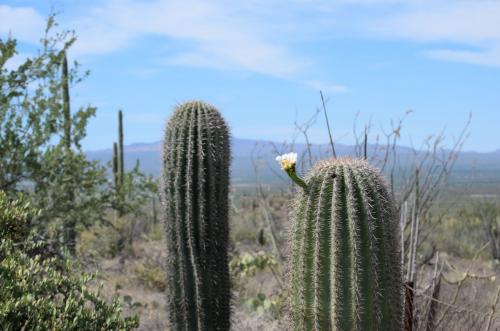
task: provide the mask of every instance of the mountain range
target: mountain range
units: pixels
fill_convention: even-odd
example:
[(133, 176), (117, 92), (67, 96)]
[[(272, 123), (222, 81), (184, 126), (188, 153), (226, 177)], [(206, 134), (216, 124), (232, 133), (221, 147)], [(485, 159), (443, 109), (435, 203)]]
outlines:
[[(252, 186), (258, 177), (262, 183), (272, 185), (282, 185), (287, 183), (286, 176), (280, 171), (279, 166), (274, 159), (279, 154), (290, 151), (296, 152), (300, 155), (307, 155), (307, 144), (296, 144), (292, 146), (285, 143), (281, 143), (258, 140), (233, 138), (231, 141), (232, 153), (231, 174), (233, 186)], [(494, 152), (484, 153), (469, 151), (460, 152), (450, 177), (450, 184), (455, 185), (469, 185), (495, 193), (500, 192), (500, 150)], [(154, 176), (159, 176), (161, 172), (161, 141), (149, 143), (135, 143), (124, 146), (125, 168), (130, 170), (139, 159), (141, 171)], [(404, 146), (397, 146), (397, 154), (402, 168), (406, 167), (426, 153)], [(112, 159), (112, 148), (108, 149), (96, 150), (86, 152), (89, 159), (107, 163)], [(310, 146), (311, 155), (317, 159), (325, 158), (332, 154), (330, 144), (314, 144)], [(352, 156), (359, 155), (360, 151), (351, 145), (335, 144), (337, 156)], [(384, 152), (374, 145), (368, 145), (367, 151), (369, 156), (375, 155), (381, 158)], [(439, 157), (444, 158), (449, 151), (439, 151)], [(307, 160), (303, 164), (308, 165)]]

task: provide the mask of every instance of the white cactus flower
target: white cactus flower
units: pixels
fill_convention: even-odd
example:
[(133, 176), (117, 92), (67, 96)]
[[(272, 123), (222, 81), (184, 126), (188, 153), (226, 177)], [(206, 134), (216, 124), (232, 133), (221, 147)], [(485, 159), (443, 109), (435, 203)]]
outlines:
[(287, 171), (293, 169), (297, 161), (297, 153), (291, 152), (292, 153), (287, 153), (276, 157), (276, 161), (280, 163), (282, 170)]

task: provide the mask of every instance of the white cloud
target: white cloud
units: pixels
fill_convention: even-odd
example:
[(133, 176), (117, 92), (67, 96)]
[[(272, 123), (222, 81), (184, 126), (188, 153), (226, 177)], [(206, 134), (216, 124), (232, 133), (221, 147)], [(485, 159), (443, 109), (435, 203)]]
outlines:
[(281, 45), (270, 39), (258, 25), (252, 25), (251, 19), (236, 15), (237, 9), (233, 6), (225, 6), (220, 2), (210, 2), (197, 0), (177, 1), (172, 0), (143, 2), (137, 1), (122, 1), (112, 0), (92, 9), (85, 17), (74, 19), (70, 22), (79, 34), (79, 40), (75, 46), (75, 51), (80, 54), (99, 54), (111, 52), (131, 45), (133, 41), (142, 36), (151, 35), (190, 43), (188, 51), (177, 54), (168, 59), (169, 63), (208, 67), (228, 67), (282, 77), (293, 75), (306, 66), (305, 61), (296, 57), (290, 53), (285, 45)]
[(433, 58), (491, 66), (499, 66), (500, 62), (500, 1), (486, 1), (482, 0), (470, 1), (463, 0), (455, 1), (449, 1), (438, 1), (434, 3), (428, 3), (424, 6), (410, 6), (401, 13), (375, 20), (370, 25), (371, 30), (383, 36), (426, 43), (451, 43), (481, 49), (478, 51), (450, 49), (442, 47), (423, 52)]
[[(180, 48), (174, 51), (170, 50), (163, 63), (168, 64), (238, 70), (263, 74), (288, 79), (295, 78), (311, 65), (311, 62), (292, 53), (284, 37), (286, 31), (294, 38), (289, 20), (283, 26), (273, 21), (279, 13), (277, 0), (267, 4), (259, 0), (249, 0), (248, 4), (224, 0), (205, 1), (201, 0), (153, 0), (149, 1), (131, 0), (102, 0), (76, 10), (70, 7), (57, 18), (64, 28), (76, 30), (79, 39), (70, 50), (74, 56), (107, 54), (123, 50), (136, 44), (140, 38), (151, 36), (160, 38), (157, 50), (171, 45), (174, 40)], [(44, 18), (33, 8), (0, 6), (0, 33), (8, 33), (11, 29), (21, 41), (37, 44), (45, 25)], [(161, 37), (166, 41), (162, 46)], [(272, 31), (273, 27), (280, 31)]]
[[(170, 50), (164, 64), (247, 71), (295, 80), (301, 77), (302, 83), (310, 88), (338, 93), (348, 91), (344, 86), (320, 82), (307, 74), (307, 69), (313, 67), (313, 63), (291, 51), (295, 38), (303, 40), (327, 38), (340, 27), (332, 22), (341, 21), (341, 33), (359, 33), (368, 38), (393, 38), (424, 43), (429, 50), (422, 52), (432, 58), (493, 66), (500, 64), (500, 1), (468, 0), (341, 0), (334, 2), (323, 0), (290, 0), (286, 6), (279, 0), (249, 0), (241, 3), (228, 0), (187, 0), (183, 1), (169, 0), (103, 0), (88, 6), (79, 12), (63, 13), (60, 17), (67, 28), (74, 28), (80, 36), (73, 50), (77, 55), (88, 54), (104, 54), (119, 51), (135, 45), (137, 40), (145, 36), (154, 36), (165, 40), (165, 45), (169, 45), (169, 41), (176, 41), (182, 47), (174, 52)], [(44, 18), (32, 8), (0, 5), (0, 24), (0, 34), (13, 30), (19, 39), (31, 42), (37, 42), (44, 25)], [(441, 44), (438, 48), (434, 43), (453, 43), (454, 47), (449, 49)], [(363, 14), (351, 12), (356, 6), (363, 7)], [(467, 50), (456, 50), (459, 45), (467, 46)]]
[(474, 43), (491, 41), (500, 42), (500, 1), (485, 1), (477, 0), (475, 1), (455, 1), (437, 2), (439, 5), (433, 5), (429, 3), (425, 6), (413, 7), (401, 14), (396, 14), (394, 17), (384, 18), (376, 22), (375, 28), (384, 33), (393, 36), (397, 36), (420, 41), (449, 41), (463, 43)]
[(34, 43), (38, 42), (46, 23), (44, 18), (32, 8), (28, 7), (13, 7), (5, 5), (0, 5), (0, 35), (5, 36), (12, 34), (12, 37), (22, 41)]
[[(248, 71), (285, 78), (304, 76), (313, 63), (291, 52), (291, 45), (298, 40), (304, 40), (328, 38), (333, 34), (341, 35), (360, 34), (369, 38), (394, 38), (432, 44), (425, 54), (432, 58), (497, 66), (500, 60), (500, 1), (486, 0), (339, 0), (334, 2), (326, 0), (291, 0), (287, 2), (280, 0), (250, 0), (246, 1), (218, 0), (148, 0), (100, 0), (84, 7), (78, 12), (63, 13), (59, 18), (65, 20), (65, 27), (77, 30), (80, 38), (72, 50), (78, 54), (104, 54), (122, 50), (135, 44), (138, 39), (147, 36), (157, 36), (165, 39), (165, 45), (174, 40), (184, 47), (171, 55), (163, 62), (168, 64)], [(32, 8), (0, 5), (0, 35), (14, 31), (17, 39), (37, 43), (45, 24), (43, 17)], [(451, 43), (481, 49), (478, 51), (448, 49), (442, 45), (433, 49), (433, 43)], [(340, 89), (334, 85), (328, 85), (332, 91)], [(304, 84), (316, 88), (304, 78)], [(358, 13), (351, 10), (357, 7), (362, 7)]]
[(424, 53), (433, 58), (457, 62), (462, 62), (486, 66), (500, 67), (500, 47), (497, 47), (483, 51), (454, 50), (443, 49), (431, 50)]

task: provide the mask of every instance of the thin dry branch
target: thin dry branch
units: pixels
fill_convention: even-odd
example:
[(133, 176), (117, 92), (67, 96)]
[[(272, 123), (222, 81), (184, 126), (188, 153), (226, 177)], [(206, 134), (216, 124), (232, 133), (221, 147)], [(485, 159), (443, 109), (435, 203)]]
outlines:
[(325, 100), (323, 95), (322, 91), (320, 91), (320, 95), (322, 103), (323, 111), (325, 116), (325, 120), (327, 125), (327, 128), (329, 136), (332, 152), (333, 157), (335, 158), (337, 157), (335, 149), (334, 142), (328, 118)]

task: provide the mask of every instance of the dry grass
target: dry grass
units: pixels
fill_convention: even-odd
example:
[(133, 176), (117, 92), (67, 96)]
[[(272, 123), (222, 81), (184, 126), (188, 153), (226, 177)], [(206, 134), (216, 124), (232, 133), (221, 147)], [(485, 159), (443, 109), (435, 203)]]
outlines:
[[(436, 270), (441, 270), (444, 277), (436, 304), (435, 330), (485, 330), (491, 319), (491, 330), (500, 330), (500, 316), (496, 310), (492, 315), (492, 305), (500, 285), (500, 276), (495, 276), (498, 266), (481, 259), (473, 260), (440, 253), (437, 267), (434, 259), (428, 264), (419, 269), (417, 276), (418, 283), (416, 300), (417, 308), (417, 330), (425, 330), (433, 291), (432, 280)], [(125, 314), (136, 314), (140, 316), (140, 330), (167, 330), (164, 262), (166, 259), (165, 246), (162, 227), (157, 228), (135, 240), (133, 247), (113, 258), (104, 257), (92, 254), (85, 263), (90, 271), (98, 271), (103, 285), (103, 294), (109, 297), (119, 295), (125, 300), (123, 305)], [(271, 299), (280, 298), (279, 282), (270, 269), (258, 271), (253, 277), (243, 277), (233, 274), (233, 301), (232, 330), (261, 331), (286, 330), (283, 310), (277, 313), (271, 309), (249, 309), (245, 302), (261, 295)], [(232, 254), (261, 251), (273, 252), (273, 246), (268, 232), (265, 246), (260, 246), (256, 241), (256, 234), (261, 227), (269, 230), (259, 207), (252, 198), (239, 200), (231, 218), (231, 226), (233, 235)], [(267, 204), (279, 245), (284, 250), (286, 245), (287, 225), (286, 209), (287, 199), (270, 197)], [(437, 227), (435, 233), (436, 241), (441, 236), (452, 236), (450, 229)], [(469, 276), (463, 282), (464, 272)]]
[(106, 297), (110, 298), (115, 295), (120, 296), (123, 300), (123, 308), (125, 315), (131, 315), (136, 314), (140, 316), (140, 326), (138, 330), (146, 331), (153, 330), (166, 330), (167, 326), (166, 315), (166, 294), (162, 285), (154, 286), (155, 282), (161, 279), (166, 280), (163, 263), (166, 257), (163, 243), (161, 241), (145, 240), (140, 240), (135, 242), (131, 253), (124, 255), (120, 255), (114, 258), (105, 258), (94, 260), (93, 267), (88, 271), (98, 271), (99, 279), (103, 286), (101, 291)]
[[(101, 259), (94, 264), (94, 270), (99, 271), (103, 285), (103, 294), (108, 297), (118, 295), (125, 299), (123, 306), (125, 314), (137, 314), (141, 317), (139, 331), (166, 330), (166, 293), (158, 288), (152, 287), (134, 271), (138, 266), (151, 264), (163, 271), (163, 263), (165, 256), (162, 241), (140, 240), (134, 244), (133, 254), (109, 259)], [(439, 298), (437, 320), (441, 319), (445, 311), (449, 308), (446, 317), (438, 324), (437, 330), (484, 330), (491, 312), (491, 306), (500, 285), (500, 277), (495, 276), (495, 267), (484, 261), (473, 261), (441, 254), (440, 261), (447, 261), (443, 268), (443, 273), (449, 283), (443, 283)], [(233, 299), (234, 304), (232, 320), (233, 330), (244, 331), (269, 331), (286, 329), (283, 320), (270, 312), (261, 313), (249, 310), (241, 303), (244, 299), (262, 293), (270, 295), (277, 291), (277, 282), (270, 271), (259, 273), (254, 277), (234, 281)], [(419, 272), (419, 286), (417, 290), (417, 298), (420, 302), (419, 320), (421, 330), (427, 317), (426, 312), (432, 292), (430, 284), (435, 269), (435, 265), (426, 265)], [(454, 296), (457, 286), (454, 282), (460, 281), (465, 275), (456, 272), (460, 269), (464, 272), (469, 268), (470, 277), (464, 283), (455, 300)], [(492, 330), (500, 329), (500, 315), (496, 311), (492, 316)]]
[[(434, 309), (433, 330), (488, 330), (488, 324), (490, 324), (489, 330), (500, 330), (500, 312), (497, 300), (497, 296), (500, 289), (500, 283), (496, 268), (489, 263), (482, 261), (463, 259), (440, 253), (439, 264), (423, 266), (419, 273), (419, 283), (416, 293), (417, 309), (416, 313), (418, 330), (425, 330), (429, 319), (429, 308), (434, 302)], [(434, 291), (433, 280), (441, 272), (442, 276), (440, 289), (437, 297), (432, 295)]]

